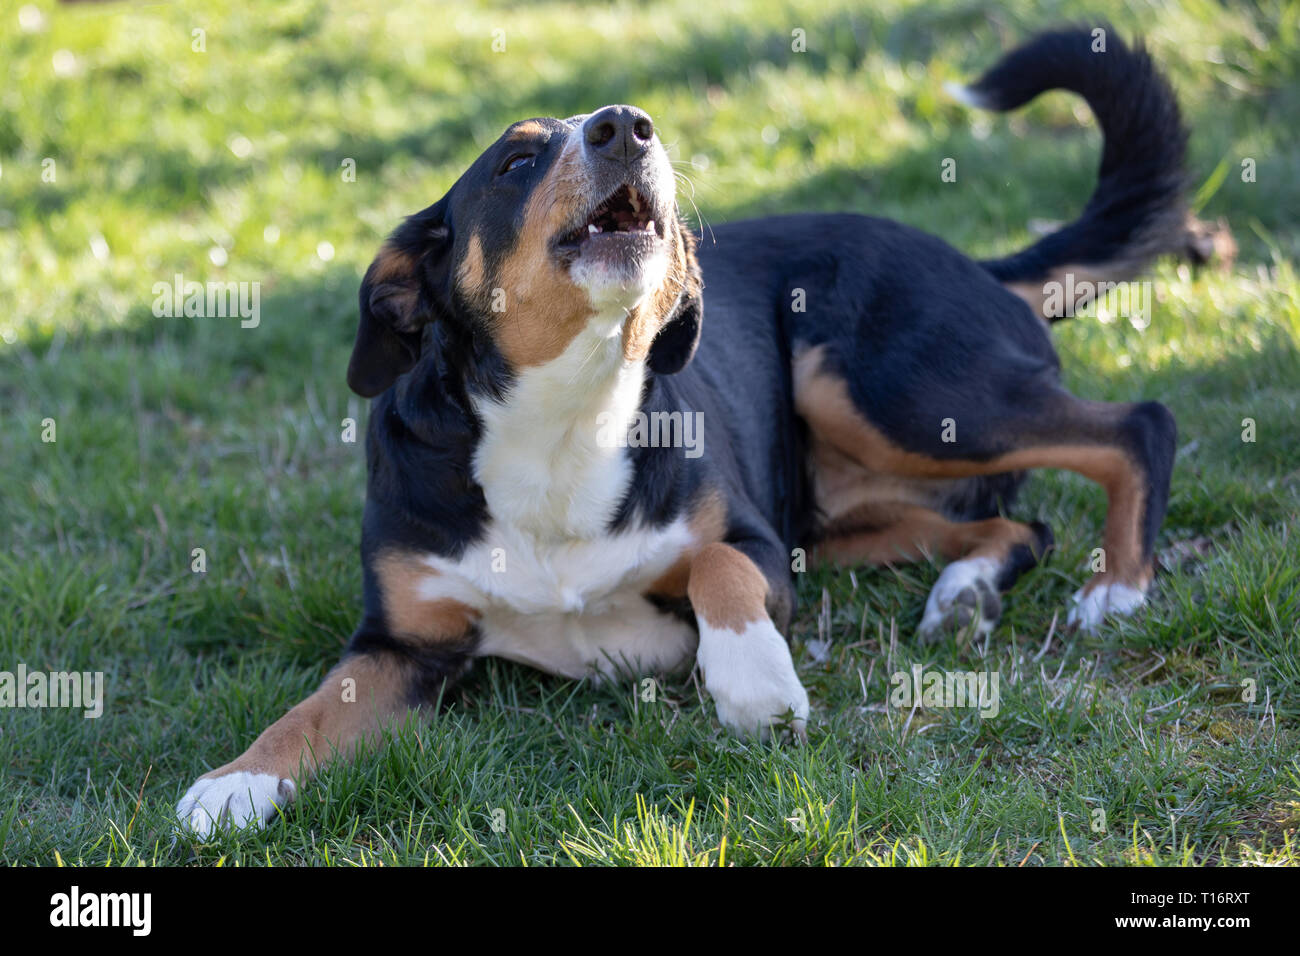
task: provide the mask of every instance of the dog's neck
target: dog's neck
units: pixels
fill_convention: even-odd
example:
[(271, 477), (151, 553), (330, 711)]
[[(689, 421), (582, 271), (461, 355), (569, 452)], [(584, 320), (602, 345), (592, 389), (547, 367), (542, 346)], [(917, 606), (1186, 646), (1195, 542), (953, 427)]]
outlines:
[(557, 358), (545, 364), (520, 370), (502, 400), (478, 399), (474, 404), (484, 429), (473, 462), (474, 477), (482, 487), (493, 519), (510, 525), (540, 541), (590, 540), (607, 533), (609, 523), (625, 496), (633, 473), (626, 449), (608, 437), (625, 433), (641, 402), (646, 373), (645, 361), (629, 361), (624, 357), (623, 328), (625, 314), (594, 317)]

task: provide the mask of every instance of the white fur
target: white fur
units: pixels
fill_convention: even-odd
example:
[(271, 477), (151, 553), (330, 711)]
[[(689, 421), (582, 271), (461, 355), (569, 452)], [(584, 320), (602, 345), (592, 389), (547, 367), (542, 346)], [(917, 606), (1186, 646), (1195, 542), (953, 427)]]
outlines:
[(554, 540), (598, 537), (631, 482), (632, 470), (625, 450), (599, 442), (603, 414), (628, 423), (638, 407), (645, 376), (645, 364), (622, 359), (622, 313), (618, 316), (596, 317), (557, 358), (543, 366), (523, 369), (503, 402), (483, 398), (474, 403), (485, 428), (473, 462), (475, 476), (484, 491), (492, 519), (522, 533)]
[(453, 598), (481, 611), (479, 656), (498, 656), (526, 663), (548, 672), (576, 678), (592, 673), (613, 674), (620, 664), (639, 672), (676, 669), (690, 656), (696, 638), (686, 623), (655, 610), (641, 594), (670, 568), (684, 550), (698, 543), (683, 519), (660, 530), (633, 530), (592, 539), (551, 540), (493, 521), (482, 540), (467, 550), (459, 560), (427, 554), (422, 561), (437, 572), (420, 583), (420, 594), (427, 599)]
[(429, 554), (421, 559), (435, 572), (420, 583), (420, 595), (429, 600), (452, 598), (479, 610), (480, 656), (501, 656), (565, 676), (673, 669), (689, 659), (696, 637), (688, 624), (656, 611), (641, 594), (697, 542), (685, 518), (658, 529), (632, 527), (611, 535), (607, 527), (633, 480), (627, 449), (597, 441), (602, 412), (629, 423), (638, 406), (645, 374), (644, 364), (626, 362), (622, 355), (621, 320), (607, 316), (593, 320), (560, 357), (542, 367), (524, 369), (504, 401), (481, 400), (477, 406), (485, 428), (474, 462), (474, 475), (483, 489), (492, 519), (481, 538), (456, 559)]
[(586, 291), (593, 306), (599, 312), (626, 309), (657, 288), (665, 279), (668, 268), (667, 244), (661, 241), (654, 244), (653, 251), (638, 262), (627, 266), (612, 267), (601, 262), (581, 257), (571, 264), (569, 275), (575, 283)]
[[(930, 592), (919, 629), (922, 635), (929, 636), (942, 630), (946, 625), (947, 617), (959, 595), (968, 588), (978, 590), (975, 582), (983, 580), (994, 594), (998, 593), (996, 583), (999, 570), (999, 563), (992, 558), (981, 557), (953, 561), (946, 566)], [(976, 634), (981, 637), (991, 632), (997, 621), (985, 619), (976, 607), (977, 619), (975, 623)]]
[(944, 84), (944, 90), (953, 99), (965, 105), (976, 108), (986, 108), (987, 100), (968, 86), (951, 81)]
[[(421, 582), (422, 597), (457, 599), (479, 611), (480, 654), (506, 657), (567, 677), (613, 673), (621, 667), (645, 670), (672, 669), (690, 658), (696, 635), (687, 624), (656, 611), (641, 594), (688, 549), (698, 544), (684, 518), (661, 529), (630, 528), (610, 535), (608, 525), (627, 493), (634, 474), (627, 450), (601, 438), (629, 425), (639, 407), (647, 370), (643, 361), (628, 362), (623, 355), (623, 327), (631, 309), (663, 282), (668, 267), (667, 244), (662, 242), (638, 261), (617, 267), (581, 257), (569, 266), (571, 279), (587, 296), (596, 314), (559, 356), (542, 366), (522, 368), (504, 399), (475, 399), (484, 430), (472, 463), (474, 476), (483, 490), (491, 519), (482, 537), (457, 560), (427, 554), (422, 560), (438, 573)], [(651, 150), (659, 191), (670, 196), (675, 183), (665, 153)], [(565, 150), (584, 149), (581, 123), (569, 135)]]
[(261, 828), (292, 801), (295, 791), (294, 782), (270, 774), (239, 771), (197, 781), (178, 803), (177, 812), (182, 827), (203, 839), (219, 828), (241, 829), (250, 826)]
[(1131, 615), (1146, 603), (1145, 592), (1124, 583), (1102, 583), (1087, 593), (1082, 589), (1075, 593), (1067, 619), (1067, 625), (1080, 627), (1084, 631), (1096, 631), (1107, 617)]
[(644, 589), (668, 570), (684, 550), (696, 544), (694, 535), (683, 518), (657, 530), (639, 529), (585, 539), (553, 539), (493, 520), (480, 541), (466, 550), (459, 561), (428, 554), (422, 561), (442, 574), (422, 582), (420, 594), (427, 599), (452, 598), (474, 606), (495, 603), (518, 613), (604, 611), (606, 600), (624, 589)]
[[(581, 256), (569, 265), (569, 276), (575, 284), (586, 292), (593, 308), (600, 314), (619, 316), (659, 286), (665, 278), (668, 268), (667, 244), (661, 241), (655, 244), (653, 251), (639, 261), (617, 265)], [(663, 206), (670, 209), (676, 183), (670, 161), (656, 138), (644, 161), (649, 164), (642, 174), (654, 183), (654, 192), (669, 199)], [(572, 159), (572, 154), (584, 151), (584, 124), (580, 122), (568, 133), (564, 149), (564, 159)], [(576, 167), (586, 179), (579, 190), (590, 193), (592, 189), (588, 162), (578, 162)]]
[(699, 642), (697, 657), (707, 688), (715, 703), (719, 720), (726, 726), (739, 732), (767, 736), (773, 721), (789, 711), (793, 712), (795, 729), (802, 731), (809, 714), (809, 699), (797, 675), (787, 643), (771, 621), (766, 618), (749, 623), (742, 631), (713, 627), (699, 616)]
[[(629, 424), (639, 405), (646, 374), (644, 363), (623, 359), (623, 327), (630, 310), (663, 281), (668, 265), (664, 242), (639, 262), (620, 269), (578, 259), (569, 273), (590, 300), (597, 314), (559, 357), (545, 365), (521, 370), (504, 400), (478, 399), (475, 406), (485, 429), (471, 466), (493, 517), (482, 538), (458, 559), (424, 555), (431, 572), (418, 586), (421, 598), (431, 601), (449, 597), (476, 609), (482, 639), (476, 653), (505, 657), (568, 677), (675, 669), (691, 657), (697, 638), (687, 623), (657, 611), (641, 594), (696, 542), (685, 518), (658, 530), (635, 528), (611, 535), (606, 528), (633, 480), (627, 449), (598, 440), (603, 430)], [(235, 772), (195, 782), (176, 807), (181, 826), (204, 838), (220, 827), (262, 827), (295, 796), (294, 782), (265, 773)], [(661, 187), (671, 190), (674, 178), (660, 149)], [(565, 148), (581, 148), (580, 125)]]
[(553, 612), (522, 614), (499, 607), (490, 607), (480, 622), (483, 639), (476, 653), (480, 656), (498, 656), (570, 678), (633, 676), (678, 670), (690, 661), (696, 647), (696, 635), (689, 625), (675, 617), (661, 613), (630, 588), (602, 601), (602, 609), (576, 613)]

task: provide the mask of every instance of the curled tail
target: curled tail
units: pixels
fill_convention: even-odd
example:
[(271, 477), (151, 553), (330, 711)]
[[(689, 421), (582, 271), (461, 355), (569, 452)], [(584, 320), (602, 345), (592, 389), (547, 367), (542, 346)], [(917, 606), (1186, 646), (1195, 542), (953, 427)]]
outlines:
[[(1185, 181), (1183, 166), (1187, 137), (1173, 91), (1141, 45), (1126, 46), (1110, 28), (1072, 27), (1040, 34), (1009, 53), (971, 86), (950, 88), (953, 94), (970, 105), (998, 111), (1015, 110), (1047, 90), (1066, 89), (1084, 97), (1103, 131), (1104, 145), (1096, 188), (1079, 218), (1014, 255), (980, 263), (1051, 322), (1067, 316), (1087, 301), (1097, 282), (1114, 282), (1138, 275), (1157, 255), (1185, 247), (1187, 215), (1183, 200)], [(1048, 296), (1044, 284), (1057, 282), (1075, 291), (1062, 309), (1059, 295)]]

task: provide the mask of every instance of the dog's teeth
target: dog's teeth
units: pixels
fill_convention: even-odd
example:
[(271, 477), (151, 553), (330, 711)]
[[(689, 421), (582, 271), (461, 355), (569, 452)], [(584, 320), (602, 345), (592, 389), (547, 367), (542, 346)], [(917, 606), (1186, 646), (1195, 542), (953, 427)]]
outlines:
[(593, 223), (588, 225), (589, 234), (597, 234), (601, 232), (601, 228), (597, 225)]
[(655, 228), (655, 220), (648, 220), (643, 230), (651, 234)]
[(634, 212), (639, 212), (641, 207), (639, 197), (635, 190), (629, 190), (629, 194), (630, 202)]

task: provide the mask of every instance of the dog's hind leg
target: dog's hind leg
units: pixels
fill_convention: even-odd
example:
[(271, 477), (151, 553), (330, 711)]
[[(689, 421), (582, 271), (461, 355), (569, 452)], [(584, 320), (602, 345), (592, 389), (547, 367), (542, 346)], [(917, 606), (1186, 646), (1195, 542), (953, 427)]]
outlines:
[[(986, 362), (969, 379), (953, 381), (947, 395), (919, 392), (909, 410), (909, 427), (879, 426), (853, 397), (848, 381), (823, 363), (820, 349), (805, 352), (796, 366), (795, 403), (814, 440), (857, 462), (867, 473), (905, 480), (932, 481), (1048, 468), (1072, 470), (1100, 484), (1109, 496), (1101, 568), (1076, 595), (1067, 622), (1092, 630), (1108, 615), (1131, 613), (1143, 604), (1153, 571), (1153, 545), (1167, 505), (1176, 438), (1173, 416), (1156, 402), (1133, 404), (1090, 402), (1068, 394), (1046, 375), (1017, 377)], [(912, 514), (904, 520), (872, 530), (872, 537), (838, 545), (846, 555), (852, 546), (865, 556), (910, 540), (912, 557), (929, 550), (970, 555), (981, 535), (989, 535), (989, 546), (1001, 547), (1017, 538), (1030, 545), (1032, 529), (999, 519), (951, 527), (938, 516)]]
[(841, 565), (860, 563), (883, 564), (918, 560), (931, 555), (949, 560), (930, 593), (920, 627), (921, 638), (929, 639), (949, 630), (962, 631), (972, 626), (978, 635), (991, 631), (1001, 614), (1000, 593), (1008, 590), (1023, 573), (1038, 563), (1052, 546), (1051, 530), (1043, 523), (1026, 524), (1000, 517), (974, 521), (954, 521), (938, 512), (919, 505), (881, 501), (861, 506), (837, 518), (823, 529), (817, 555)]

